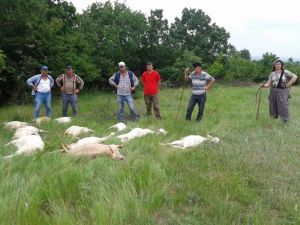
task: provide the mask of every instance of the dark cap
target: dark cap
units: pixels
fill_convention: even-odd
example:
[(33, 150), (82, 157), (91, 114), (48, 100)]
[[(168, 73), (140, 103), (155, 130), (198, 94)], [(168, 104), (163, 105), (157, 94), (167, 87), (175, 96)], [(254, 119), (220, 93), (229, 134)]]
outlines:
[(41, 70), (48, 70), (48, 67), (44, 65), (44, 66), (41, 67)]
[(153, 63), (149, 61), (148, 63), (147, 61), (147, 65), (153, 65)]
[(67, 66), (66, 64), (66, 69), (72, 69), (72, 67), (69, 63)]
[(194, 64), (193, 62), (193, 67), (201, 67), (201, 63), (199, 62), (195, 62)]

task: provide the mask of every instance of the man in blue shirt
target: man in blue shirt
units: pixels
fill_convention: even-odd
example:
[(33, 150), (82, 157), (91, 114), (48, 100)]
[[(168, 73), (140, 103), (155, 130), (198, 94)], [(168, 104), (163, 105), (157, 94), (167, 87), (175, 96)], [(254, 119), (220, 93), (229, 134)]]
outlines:
[(46, 115), (47, 117), (51, 117), (51, 89), (54, 85), (54, 81), (52, 77), (48, 74), (48, 67), (46, 66), (42, 66), (41, 69), (41, 74), (36, 75), (28, 79), (26, 82), (32, 89), (32, 93), (35, 97), (35, 106), (34, 113), (33, 115), (34, 119), (38, 118), (40, 114), (40, 109), (43, 102), (46, 108)]
[(207, 73), (203, 71), (202, 72), (201, 63), (193, 63), (194, 71), (188, 75), (189, 71), (188, 67), (185, 71), (185, 80), (191, 79), (192, 83), (192, 95), (190, 98), (187, 110), (186, 116), (186, 120), (191, 120), (191, 116), (194, 108), (196, 104), (198, 104), (198, 108), (199, 110), (197, 116), (196, 121), (200, 121), (202, 118), (204, 110), (204, 108), (206, 100), (206, 91), (210, 89), (212, 85), (215, 81), (215, 79)]

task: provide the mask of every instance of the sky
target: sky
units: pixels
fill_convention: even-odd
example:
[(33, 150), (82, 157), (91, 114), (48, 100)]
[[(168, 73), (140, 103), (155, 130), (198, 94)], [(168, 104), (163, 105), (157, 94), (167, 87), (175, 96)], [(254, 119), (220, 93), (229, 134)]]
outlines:
[[(181, 13), (184, 8), (194, 8), (203, 10), (218, 26), (224, 27), (226, 31), (230, 33), (230, 37), (229, 42), (237, 48), (237, 50), (247, 49), (250, 51), (252, 58), (256, 58), (260, 57), (267, 52), (275, 54), (282, 59), (286, 59), (290, 57), (294, 59), (300, 60), (300, 0), (287, 0), (283, 1), (267, 0), (146, 0), (119, 0), (118, 2), (124, 3), (133, 10), (142, 11), (147, 17), (150, 13), (150, 9), (163, 9), (164, 16), (170, 23), (174, 21), (175, 17), (181, 18)], [(70, 0), (76, 8), (79, 13), (97, 0)], [(107, 2), (98, 0), (97, 2)]]

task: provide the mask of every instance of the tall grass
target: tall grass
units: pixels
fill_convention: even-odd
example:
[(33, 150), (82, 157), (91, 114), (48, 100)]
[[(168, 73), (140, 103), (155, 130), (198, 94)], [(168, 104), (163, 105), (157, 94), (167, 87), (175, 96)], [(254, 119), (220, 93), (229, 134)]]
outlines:
[[(163, 120), (145, 117), (145, 110), (142, 94), (137, 94), (136, 105), (141, 115), (140, 121), (126, 123), (130, 128), (139, 127), (155, 129), (162, 127), (169, 132), (166, 136), (151, 135), (130, 141), (123, 146), (122, 154), (127, 158), (123, 161), (114, 161), (104, 157), (93, 159), (72, 157), (56, 151), (60, 149), (61, 144), (76, 141), (63, 136), (63, 132), (70, 125), (59, 125), (53, 122), (40, 125), (42, 129), (49, 132), (41, 134), (45, 144), (45, 151), (31, 156), (20, 156), (7, 160), (0, 160), (0, 224), (39, 224), (96, 224), (217, 224), (300, 224), (300, 149), (300, 89), (295, 87), (290, 101), (291, 121), (286, 126), (279, 121), (268, 117), (267, 89), (263, 91), (259, 121), (255, 121), (255, 100), (256, 86), (236, 87), (217, 85), (209, 92), (203, 120), (199, 123), (184, 121), (190, 90), (185, 90), (178, 121), (175, 120), (181, 89), (164, 89), (160, 95)], [(95, 130), (95, 135), (104, 136), (111, 132), (107, 128), (115, 123), (117, 106), (115, 95), (96, 92), (79, 96), (79, 115), (73, 118), (72, 125), (83, 125)], [(162, 144), (191, 134), (212, 135), (221, 138), (221, 144), (206, 143), (198, 147), (187, 150), (173, 149)], [(18, 120), (31, 122), (33, 106), (29, 105), (4, 107), (0, 109), (0, 121)], [(10, 141), (13, 133), (6, 130), (1, 126), (0, 147)], [(61, 117), (61, 107), (59, 99), (53, 101), (53, 117)], [(1, 156), (9, 154), (16, 150), (12, 147), (1, 147)], [(120, 143), (115, 137), (105, 143)], [(195, 120), (196, 108), (193, 115)]]

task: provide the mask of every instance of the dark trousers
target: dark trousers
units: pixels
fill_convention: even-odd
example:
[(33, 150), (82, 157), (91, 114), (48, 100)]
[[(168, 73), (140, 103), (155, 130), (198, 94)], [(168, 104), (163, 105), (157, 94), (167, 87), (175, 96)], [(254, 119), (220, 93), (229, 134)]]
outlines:
[(70, 103), (71, 105), (73, 110), (73, 114), (74, 116), (78, 113), (77, 98), (77, 94), (67, 94), (63, 93), (62, 95), (63, 107), (63, 116), (66, 117), (67, 117), (68, 107)]
[(147, 110), (147, 116), (151, 116), (152, 104), (153, 106), (153, 107), (156, 119), (157, 118), (161, 118), (160, 111), (159, 101), (159, 97), (158, 94), (150, 95), (144, 94), (144, 98)]
[(206, 95), (205, 93), (201, 95), (192, 95), (190, 98), (187, 110), (186, 116), (186, 120), (191, 120), (192, 113), (194, 108), (197, 103), (198, 105), (198, 109), (199, 109), (196, 120), (199, 121), (201, 120), (203, 115), (205, 103), (206, 101)]

